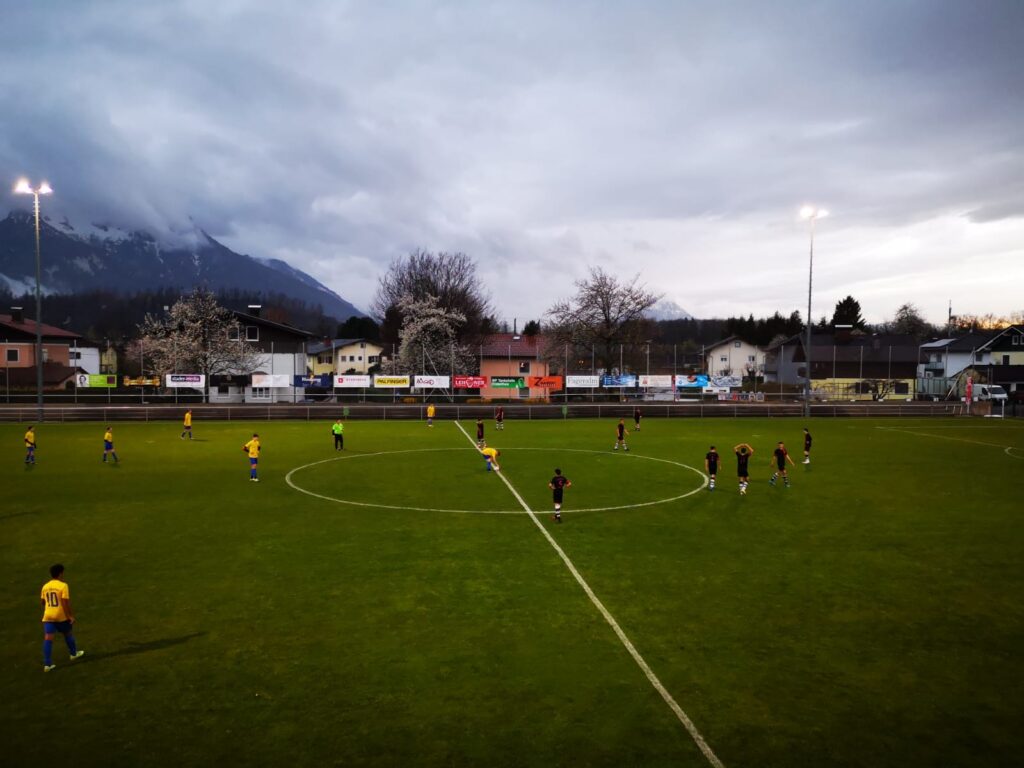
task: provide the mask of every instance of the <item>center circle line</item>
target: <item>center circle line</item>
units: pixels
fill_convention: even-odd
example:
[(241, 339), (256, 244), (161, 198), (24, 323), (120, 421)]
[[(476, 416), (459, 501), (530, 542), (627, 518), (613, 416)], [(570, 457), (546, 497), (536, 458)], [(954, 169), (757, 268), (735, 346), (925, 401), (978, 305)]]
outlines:
[[(476, 451), (472, 448), (422, 448), (372, 452), (326, 458), (293, 468), (285, 476), (286, 483), (298, 492), (327, 501), (353, 506), (408, 511), (452, 513), (459, 514), (524, 514), (523, 509), (501, 510), (478, 510), (422, 507), (363, 502), (329, 496), (304, 488), (293, 481), (293, 475), (306, 469), (335, 461), (414, 453), (450, 451)], [(651, 501), (603, 507), (595, 507), (569, 510), (563, 508), (563, 514), (626, 510), (635, 509), (678, 501), (698, 493), (707, 487), (709, 479), (705, 473), (689, 465), (667, 459), (631, 453), (622, 453), (623, 458), (654, 461), (684, 468), (700, 476), (701, 484), (692, 490), (675, 496)], [(505, 449), (505, 451), (566, 452), (604, 454), (609, 452), (591, 449), (518, 447)]]

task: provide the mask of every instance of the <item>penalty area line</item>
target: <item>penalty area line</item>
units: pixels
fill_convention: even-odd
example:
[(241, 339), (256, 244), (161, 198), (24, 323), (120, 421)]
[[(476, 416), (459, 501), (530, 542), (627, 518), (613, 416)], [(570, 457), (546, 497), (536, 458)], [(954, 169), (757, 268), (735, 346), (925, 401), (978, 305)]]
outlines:
[[(502, 470), (496, 473), (563, 562), (593, 604), (598, 610), (651, 684), (676, 716), (707, 760), (715, 768), (724, 768), (724, 765), (700, 733), (691, 719), (667, 690), (625, 633), (614, 617), (599, 599), (562, 548), (538, 519), (535, 513), (508, 479)], [(476, 445), (474, 441), (458, 421), (454, 421), (455, 425), (472, 445)]]

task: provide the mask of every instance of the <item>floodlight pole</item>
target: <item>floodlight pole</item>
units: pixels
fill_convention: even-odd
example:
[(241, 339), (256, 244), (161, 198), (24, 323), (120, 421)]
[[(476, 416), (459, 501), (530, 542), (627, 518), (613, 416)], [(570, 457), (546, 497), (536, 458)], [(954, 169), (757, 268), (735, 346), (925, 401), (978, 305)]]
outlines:
[(34, 189), (26, 179), (19, 179), (14, 189), (15, 194), (31, 194), (33, 198), (36, 270), (35, 298), (36, 302), (36, 347), (35, 351), (37, 376), (37, 420), (42, 423), (43, 417), (43, 363), (41, 321), (41, 261), (40, 246), (41, 232), (39, 195), (52, 194), (52, 189), (47, 182), (43, 182)]
[(812, 314), (813, 259), (814, 251), (814, 239), (816, 215), (811, 215), (810, 220), (809, 278), (808, 283), (808, 302), (806, 326), (806, 343), (805, 356), (806, 368), (805, 391), (805, 416), (810, 417), (811, 378)]

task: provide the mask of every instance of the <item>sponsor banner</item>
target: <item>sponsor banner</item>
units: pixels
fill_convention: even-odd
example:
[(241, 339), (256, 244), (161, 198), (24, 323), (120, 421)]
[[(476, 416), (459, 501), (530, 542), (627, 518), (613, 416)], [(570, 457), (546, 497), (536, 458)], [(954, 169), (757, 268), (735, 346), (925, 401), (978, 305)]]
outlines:
[(728, 375), (722, 375), (718, 376), (711, 376), (709, 382), (709, 386), (724, 387), (728, 387), (737, 388), (742, 387), (742, 377)]
[(127, 387), (132, 386), (148, 386), (157, 387), (161, 386), (161, 379), (159, 376), (153, 377), (136, 377), (136, 378), (125, 376), (122, 381), (123, 386)]
[(702, 388), (702, 392), (705, 394), (728, 394), (730, 390), (729, 387), (707, 386)]
[(606, 388), (615, 387), (637, 387), (637, 375), (604, 375), (601, 380), (601, 386)]
[(333, 379), (333, 386), (336, 388), (369, 388), (372, 383), (372, 379), (370, 375), (336, 375)]
[(498, 388), (517, 389), (526, 387), (525, 377), (518, 376), (490, 376), (490, 386), (493, 388)]
[(454, 378), (454, 387), (458, 389), (477, 389), (487, 387), (487, 378), (483, 376), (478, 376), (456, 375)]
[(319, 375), (295, 375), (293, 378), (293, 386), (300, 388), (331, 388), (333, 378), (331, 374), (321, 374)]
[(292, 386), (291, 376), (284, 374), (253, 374), (251, 378), (251, 386), (262, 388), (286, 388)]
[(167, 374), (165, 377), (165, 386), (169, 388), (193, 388), (200, 389), (205, 387), (205, 375), (199, 374)]
[(426, 375), (416, 375), (414, 378), (414, 388), (427, 388), (446, 389), (450, 388), (450, 376)]
[(551, 389), (558, 390), (562, 389), (562, 376), (530, 376), (528, 379), (529, 388)]
[(596, 388), (600, 386), (600, 377), (596, 375), (570, 375), (566, 377), (566, 388)]
[(965, 391), (965, 397), (967, 402), (971, 402), (973, 395), (973, 377), (967, 377)]
[(673, 379), (672, 375), (639, 375), (639, 387), (672, 388), (673, 384)]
[(693, 375), (677, 375), (675, 378), (675, 386), (678, 388), (701, 388), (709, 386), (709, 379), (707, 375), (701, 374)]
[(403, 376), (385, 375), (374, 375), (373, 382), (373, 386), (377, 388), (406, 388), (410, 387), (410, 381), (411, 377), (407, 375)]
[(76, 374), (76, 386), (79, 388), (96, 388), (100, 387), (107, 388), (117, 388), (117, 376), (105, 374)]

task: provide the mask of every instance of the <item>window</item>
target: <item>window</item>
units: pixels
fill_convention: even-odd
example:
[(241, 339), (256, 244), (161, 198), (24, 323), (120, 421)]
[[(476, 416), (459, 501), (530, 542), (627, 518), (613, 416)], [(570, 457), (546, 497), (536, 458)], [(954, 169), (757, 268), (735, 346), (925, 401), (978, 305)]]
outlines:
[(253, 400), (269, 400), (271, 396), (270, 388), (264, 387), (253, 387), (251, 391), (251, 396)]
[(740, 348), (742, 343), (741, 341), (735, 341), (732, 345), (736, 348)]
[(359, 345), (360, 348), (363, 349), (366, 347), (365, 342), (361, 342)]
[(1019, 345), (1021, 337), (1020, 336), (1016, 334), (1012, 336), (1012, 340), (1011, 345), (1015, 346)]
[(356, 358), (356, 356), (354, 355), (349, 355), (348, 357), (348, 361), (351, 362), (355, 362)]
[(530, 361), (524, 361), (519, 363), (519, 374), (530, 374)]
[(728, 357), (726, 356), (721, 356), (720, 358), (720, 362), (723, 363), (727, 363), (728, 361)]
[(756, 361), (756, 356), (752, 355), (748, 355), (747, 360), (747, 362), (751, 363), (755, 363)]
[(362, 362), (363, 361), (363, 357), (364, 356), (360, 355), (358, 357), (358, 362)]
[(19, 355), (20, 350), (12, 348), (8, 348), (6, 351), (6, 359), (8, 363), (15, 363), (20, 362)]
[(228, 339), (232, 341), (238, 341), (240, 338), (239, 328), (237, 326), (233, 326), (228, 329)]
[(375, 364), (379, 362), (379, 356), (373, 355), (372, 355), (368, 357), (368, 362), (371, 364)]
[(218, 394), (222, 395), (226, 395), (230, 394), (230, 386), (222, 384), (217, 386), (217, 390)]
[(518, 390), (518, 397), (521, 399), (529, 399), (530, 395), (530, 391), (529, 388), (523, 388)]
[(256, 326), (246, 326), (246, 341), (259, 341), (259, 328)]

